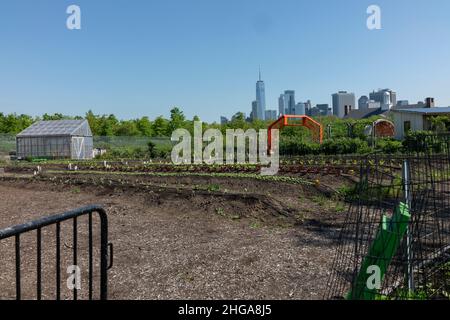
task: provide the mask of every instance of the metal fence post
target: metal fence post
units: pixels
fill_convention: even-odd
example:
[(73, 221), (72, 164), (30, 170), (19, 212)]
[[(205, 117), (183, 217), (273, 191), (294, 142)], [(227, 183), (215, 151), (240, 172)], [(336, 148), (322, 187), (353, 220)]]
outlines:
[[(413, 258), (412, 245), (412, 237), (411, 228), (410, 224), (407, 228), (406, 248), (407, 262), (407, 269), (408, 289), (410, 293), (414, 292), (414, 279), (412, 262)], [(408, 159), (405, 159), (402, 166), (402, 171), (404, 190), (404, 199), (411, 213), (411, 205), (410, 182), (411, 184), (410, 177), (410, 164)]]

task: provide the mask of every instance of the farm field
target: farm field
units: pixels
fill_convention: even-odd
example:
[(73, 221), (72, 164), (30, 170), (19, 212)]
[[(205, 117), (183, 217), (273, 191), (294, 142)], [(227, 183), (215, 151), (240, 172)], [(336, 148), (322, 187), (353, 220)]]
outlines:
[[(109, 221), (109, 241), (114, 244), (114, 265), (109, 272), (109, 299), (320, 299), (324, 294), (337, 242), (338, 232), (345, 216), (346, 206), (333, 195), (333, 191), (349, 184), (348, 178), (330, 175), (325, 177), (312, 174), (275, 181), (255, 179), (250, 176), (176, 175), (141, 175), (121, 173), (74, 172), (53, 172), (49, 171), (35, 177), (26, 173), (7, 173), (0, 176), (0, 229), (48, 215), (91, 204), (100, 204), (107, 210)], [(0, 282), (4, 288), (14, 276), (13, 257), (1, 256)], [(33, 278), (23, 278), (23, 292), (34, 292)], [(14, 298), (14, 286), (1, 292), (3, 298)], [(48, 279), (53, 274), (49, 267), (46, 275), (44, 267), (43, 279)], [(49, 288), (42, 296), (50, 298), (51, 293)], [(43, 241), (43, 247), (53, 245)], [(9, 250), (2, 250), (2, 255), (7, 255)]]

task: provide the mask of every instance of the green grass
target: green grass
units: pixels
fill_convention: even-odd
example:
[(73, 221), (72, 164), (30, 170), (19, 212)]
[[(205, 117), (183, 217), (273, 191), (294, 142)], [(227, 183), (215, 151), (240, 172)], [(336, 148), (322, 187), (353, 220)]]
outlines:
[(220, 185), (216, 184), (211, 184), (213, 185), (208, 185), (207, 190), (210, 191), (216, 192), (220, 191)]
[(344, 213), (346, 211), (346, 207), (345, 205), (341, 203), (337, 203), (335, 207), (334, 206), (334, 211), (337, 213)]
[(82, 190), (78, 187), (73, 187), (75, 188), (72, 188), (71, 192), (75, 194), (79, 194), (81, 191)]
[(313, 196), (311, 199), (312, 201), (320, 206), (325, 206), (326, 202), (330, 199), (328, 199), (325, 197), (321, 195), (316, 195), (318, 196)]
[(263, 228), (262, 227), (262, 223), (259, 221), (254, 221), (250, 223), (250, 228), (255, 229)]

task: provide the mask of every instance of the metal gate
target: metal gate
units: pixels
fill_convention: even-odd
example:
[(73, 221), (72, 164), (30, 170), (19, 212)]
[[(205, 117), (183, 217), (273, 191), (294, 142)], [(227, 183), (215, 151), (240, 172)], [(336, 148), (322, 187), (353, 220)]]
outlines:
[[(55, 237), (55, 284), (54, 292), (56, 300), (61, 300), (61, 224), (67, 221), (72, 222), (72, 240), (71, 255), (73, 266), (78, 266), (78, 224), (79, 218), (83, 216), (87, 216), (88, 222), (88, 288), (88, 296), (89, 300), (93, 300), (94, 290), (94, 276), (93, 221), (93, 215), (98, 213), (100, 232), (100, 256), (99, 297), (102, 301), (107, 299), (107, 289), (108, 285), (107, 276), (107, 270), (112, 267), (113, 259), (113, 248), (111, 243), (108, 243), (108, 224), (107, 215), (104, 209), (99, 206), (89, 206), (47, 217), (45, 217), (34, 221), (0, 230), (0, 241), (10, 238), (14, 238), (15, 252), (15, 271), (15, 296), (17, 300), (22, 300), (21, 243), (21, 236), (27, 233), (35, 232), (36, 236), (35, 242), (36, 244), (36, 296), (37, 300), (42, 300), (42, 288), (43, 282), (42, 271), (43, 267), (42, 246), (42, 231), (54, 227)], [(73, 287), (73, 300), (77, 300), (78, 296), (77, 288)], [(27, 287), (27, 291), (32, 289)]]

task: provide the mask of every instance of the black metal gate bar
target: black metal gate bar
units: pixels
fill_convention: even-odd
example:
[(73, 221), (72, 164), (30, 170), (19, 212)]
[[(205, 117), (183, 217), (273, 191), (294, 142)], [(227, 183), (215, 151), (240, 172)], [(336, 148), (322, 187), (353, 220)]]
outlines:
[[(99, 206), (90, 206), (42, 218), (34, 221), (0, 230), (0, 240), (15, 237), (15, 263), (16, 291), (16, 299), (21, 300), (21, 262), (20, 239), (21, 234), (36, 230), (37, 234), (36, 240), (37, 246), (37, 281), (36, 285), (37, 299), (40, 300), (42, 296), (42, 237), (41, 232), (42, 228), (52, 225), (56, 225), (56, 299), (60, 301), (61, 295), (61, 273), (60, 266), (61, 254), (60, 250), (61, 238), (61, 222), (72, 220), (73, 224), (73, 263), (77, 266), (77, 244), (78, 240), (77, 231), (78, 225), (77, 218), (84, 215), (88, 215), (89, 221), (89, 240), (89, 299), (91, 300), (93, 296), (93, 248), (92, 225), (92, 213), (98, 213), (100, 221), (100, 300), (107, 300), (107, 271), (112, 265), (113, 257), (112, 244), (108, 244), (108, 222), (105, 210)], [(77, 299), (77, 291), (75, 287), (72, 298)], [(108, 248), (110, 248), (109, 258), (110, 262), (108, 267)]]
[[(20, 250), (20, 234), (15, 234), (15, 244), (16, 256), (15, 254), (16, 260), (16, 296), (17, 300), (21, 300), (21, 280), (20, 267), (21, 263)], [(0, 235), (0, 240), (2, 239), (1, 236), (1, 232)]]
[(60, 300), (60, 295), (61, 291), (60, 284), (61, 279), (60, 260), (60, 256), (61, 258), (60, 251), (60, 232), (61, 228), (60, 226), (60, 222), (57, 222), (56, 225), (56, 300)]
[[(76, 266), (78, 265), (77, 258), (77, 218), (76, 215), (73, 219), (73, 265)], [(77, 300), (77, 290), (76, 286), (74, 286), (73, 291), (73, 300)]]
[(41, 228), (38, 228), (37, 231), (37, 300), (41, 300)]

